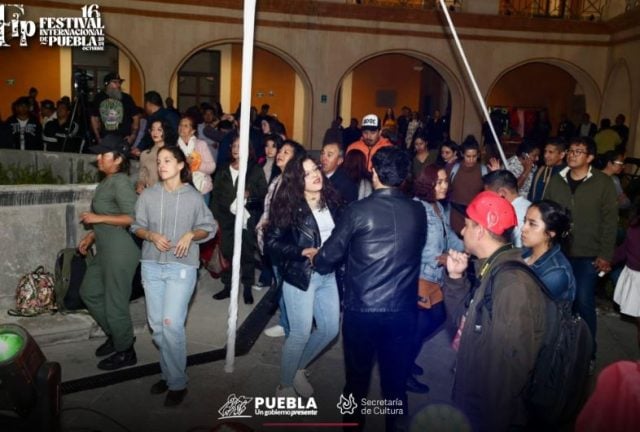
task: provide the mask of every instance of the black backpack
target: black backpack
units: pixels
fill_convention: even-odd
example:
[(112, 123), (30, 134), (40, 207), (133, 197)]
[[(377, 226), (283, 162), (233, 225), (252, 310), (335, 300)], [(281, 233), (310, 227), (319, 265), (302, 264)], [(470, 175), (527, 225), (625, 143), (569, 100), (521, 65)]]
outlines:
[(78, 253), (75, 248), (67, 248), (61, 250), (57, 256), (55, 264), (55, 285), (56, 300), (59, 311), (74, 311), (86, 308), (80, 296), (80, 289), (87, 267), (87, 260), (92, 258), (90, 254), (85, 257)]
[(545, 295), (546, 331), (535, 364), (522, 395), (527, 407), (530, 425), (539, 430), (552, 430), (574, 419), (584, 401), (590, 357), (592, 350), (592, 340), (588, 326), (582, 318), (573, 314), (570, 303), (554, 300), (549, 290), (534, 272), (525, 263), (517, 261), (507, 261), (495, 266), (491, 271), (483, 298), (479, 303), (476, 324), (480, 324), (483, 310), (487, 309), (491, 318), (493, 289), (493, 279), (498, 272), (509, 271), (520, 271), (526, 273), (540, 288)]

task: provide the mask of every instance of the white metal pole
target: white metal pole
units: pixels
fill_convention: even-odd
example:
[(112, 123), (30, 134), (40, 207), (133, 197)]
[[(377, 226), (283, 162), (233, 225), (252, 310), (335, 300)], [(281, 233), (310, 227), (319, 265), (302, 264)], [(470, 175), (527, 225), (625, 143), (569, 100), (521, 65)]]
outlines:
[(243, 224), (244, 216), (245, 188), (249, 146), (249, 139), (252, 74), (255, 21), (255, 12), (256, 0), (245, 0), (243, 26), (244, 30), (242, 62), (240, 140), (240, 158), (239, 175), (237, 180), (236, 209), (236, 214), (234, 232), (234, 251), (232, 261), (232, 282), (228, 314), (227, 345), (225, 367), (225, 372), (232, 373), (234, 368), (238, 305), (238, 294), (239, 290)]
[(445, 0), (439, 0), (441, 8), (445, 16), (459, 52), (474, 90), (479, 104), (490, 129), (500, 155), (502, 162), (505, 167), (507, 166), (507, 161), (501, 144), (491, 120), (488, 109), (485, 104), (484, 100), (468, 62), (462, 46), (450, 16)]

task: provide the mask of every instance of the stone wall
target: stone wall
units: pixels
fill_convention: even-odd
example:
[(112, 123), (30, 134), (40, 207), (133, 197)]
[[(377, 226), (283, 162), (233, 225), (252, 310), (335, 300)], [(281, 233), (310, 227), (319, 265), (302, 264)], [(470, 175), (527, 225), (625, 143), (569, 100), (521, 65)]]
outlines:
[(0, 186), (0, 252), (0, 314), (9, 307), (13, 307), (15, 290), (20, 277), (41, 265), (47, 270), (53, 272), (55, 260), (58, 251), (66, 247), (74, 247), (85, 232), (84, 227), (78, 223), (80, 213), (89, 210), (96, 184), (90, 185), (34, 185)]
[[(98, 171), (94, 163), (96, 158), (96, 155), (55, 152), (31, 151), (26, 151), (6, 149), (0, 149), (0, 162), (5, 169), (12, 164), (18, 166), (25, 167), (30, 166), (37, 169), (50, 168), (54, 176), (59, 177), (63, 184), (90, 183), (96, 182), (98, 178)], [(133, 178), (137, 176), (138, 168), (138, 161), (131, 161), (131, 167), (130, 172)]]
[(0, 163), (6, 168), (10, 165), (18, 165), (22, 167), (30, 166), (37, 169), (50, 168), (55, 176), (59, 176), (64, 184), (71, 183), (91, 183), (96, 181), (98, 172), (96, 166), (91, 163), (95, 161), (95, 155), (90, 155), (71, 153), (50, 152), (36, 151), (27, 151), (4, 149), (0, 149)]

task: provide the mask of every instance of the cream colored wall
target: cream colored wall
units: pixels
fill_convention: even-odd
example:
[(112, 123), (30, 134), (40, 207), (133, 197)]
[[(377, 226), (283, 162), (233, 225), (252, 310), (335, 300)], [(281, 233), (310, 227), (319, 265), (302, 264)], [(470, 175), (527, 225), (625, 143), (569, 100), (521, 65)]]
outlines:
[(231, 85), (232, 77), (231, 73), (232, 67), (232, 44), (224, 44), (215, 48), (220, 51), (220, 102), (223, 108), (227, 110), (231, 109)]
[(352, 118), (352, 98), (353, 76), (353, 72), (349, 72), (344, 78), (342, 82), (341, 93), (341, 98), (339, 108), (339, 113), (343, 120), (343, 126), (348, 127), (350, 123), (350, 119)]
[[(630, 135), (627, 150), (629, 156), (640, 157), (640, 135), (639, 131), (640, 125), (640, 83), (638, 79), (640, 76), (640, 56), (637, 55), (640, 51), (640, 39), (623, 44), (618, 45), (611, 50), (611, 70), (615, 71), (615, 66), (623, 60), (628, 72), (630, 79), (630, 83), (627, 92), (630, 98), (630, 111), (625, 113), (627, 120), (627, 124), (630, 128)], [(639, 28), (635, 34), (640, 34)]]
[(70, 48), (62, 48), (59, 50), (60, 58), (60, 95), (72, 95), (72, 82), (71, 78), (72, 72), (72, 52)]
[(130, 77), (130, 60), (122, 50), (118, 50), (118, 72), (120, 76), (124, 81), (121, 85), (122, 91), (129, 93), (131, 92), (130, 85), (131, 80)]
[[(435, 68), (444, 78), (452, 93), (452, 138), (458, 140), (468, 133), (479, 134), (481, 121), (477, 102), (470, 92), (467, 79), (450, 41), (446, 38), (421, 36), (425, 31), (441, 36), (443, 28), (437, 25), (366, 21), (355, 19), (269, 13), (261, 12), (258, 18), (273, 23), (281, 22), (281, 26), (259, 26), (256, 31), (256, 43), (282, 56), (299, 74), (308, 95), (304, 102), (304, 143), (315, 148), (319, 147), (324, 131), (335, 115), (337, 88), (352, 67), (365, 59), (384, 53), (396, 52), (415, 56)], [(596, 119), (602, 106), (602, 96), (611, 66), (616, 58), (628, 58), (631, 78), (640, 76), (637, 57), (638, 43), (611, 48), (606, 45), (611, 36), (604, 34), (590, 34), (534, 32), (465, 27), (458, 29), (471, 66), (475, 74), (482, 94), (486, 96), (497, 79), (506, 71), (529, 61), (545, 61), (564, 68), (575, 76), (587, 96), (587, 109)], [(129, 13), (104, 13), (106, 31), (126, 47), (144, 73), (145, 89), (155, 89), (164, 94), (169, 92), (171, 77), (181, 62), (201, 47), (242, 40), (241, 10), (154, 2), (154, 13), (167, 12), (173, 17), (141, 16)], [(149, 9), (149, 2), (114, 0), (109, 2), (110, 7)], [(33, 16), (69, 15), (69, 10), (58, 11), (34, 6), (29, 8)], [(632, 125), (636, 125), (640, 106), (640, 95), (635, 87), (632, 91)], [(206, 19), (218, 16), (231, 17), (239, 22), (211, 22)], [(335, 31), (313, 25), (344, 26), (351, 32)], [(397, 35), (371, 33), (379, 30), (405, 32)], [(185, 13), (192, 15), (189, 19), (172, 18)], [(329, 96), (326, 103), (319, 103), (322, 94)], [(68, 0), (81, 6), (84, 0)], [(583, 45), (591, 40), (595, 45)]]
[(294, 106), (294, 114), (292, 136), (293, 139), (299, 142), (304, 142), (304, 117), (305, 93), (304, 84), (298, 74), (295, 75)]

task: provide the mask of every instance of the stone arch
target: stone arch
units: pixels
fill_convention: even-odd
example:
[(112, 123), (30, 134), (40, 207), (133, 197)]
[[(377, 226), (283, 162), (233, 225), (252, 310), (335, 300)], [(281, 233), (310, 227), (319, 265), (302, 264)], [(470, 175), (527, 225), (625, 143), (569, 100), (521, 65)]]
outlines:
[(602, 100), (601, 117), (605, 117), (610, 118), (613, 122), (617, 114), (623, 113), (631, 122), (631, 111), (632, 107), (631, 92), (632, 84), (629, 69), (626, 60), (621, 58), (617, 60), (609, 72), (604, 91)]
[[(289, 53), (274, 45), (255, 40), (254, 47), (260, 48), (278, 57), (290, 66), (294, 71), (296, 75), (296, 85), (302, 86), (302, 100), (296, 99), (296, 107), (294, 111), (294, 123), (292, 131), (288, 131), (290, 136), (304, 143), (311, 142), (311, 125), (313, 93), (313, 88), (308, 74), (302, 65)], [(226, 38), (206, 42), (198, 45), (189, 50), (181, 59), (173, 70), (169, 83), (168, 93), (175, 98), (177, 94), (177, 83), (178, 73), (183, 66), (192, 56), (201, 50), (223, 45), (234, 44), (242, 44), (242, 38)]]
[(590, 114), (591, 118), (595, 119), (599, 118), (602, 98), (602, 94), (596, 82), (590, 74), (580, 67), (566, 60), (557, 58), (531, 58), (512, 65), (506, 68), (499, 74), (496, 77), (488, 88), (484, 96), (486, 101), (492, 93), (495, 87), (506, 74), (513, 71), (522, 66), (533, 63), (542, 63), (558, 67), (566, 72), (574, 78), (582, 90), (585, 96), (586, 111)]
[(389, 54), (401, 54), (411, 57), (424, 63), (434, 69), (440, 76), (448, 87), (451, 99), (450, 137), (458, 142), (462, 139), (465, 111), (465, 100), (463, 86), (456, 74), (446, 65), (434, 57), (424, 52), (413, 50), (400, 48), (373, 52), (363, 56), (346, 68), (340, 76), (334, 95), (334, 100), (338, 100), (345, 78), (355, 69), (360, 65), (367, 61), (377, 57)]
[[(107, 34), (106, 39), (111, 43), (115, 45), (120, 51), (124, 53), (129, 60), (131, 64), (133, 64), (138, 72), (140, 81), (141, 93), (142, 91), (143, 95), (146, 89), (145, 84), (145, 74), (140, 62), (130, 49), (128, 49), (127, 46), (111, 34)], [(142, 103), (142, 101), (139, 102)]]

